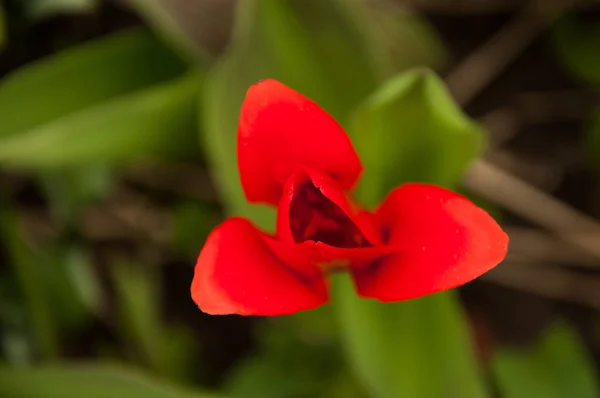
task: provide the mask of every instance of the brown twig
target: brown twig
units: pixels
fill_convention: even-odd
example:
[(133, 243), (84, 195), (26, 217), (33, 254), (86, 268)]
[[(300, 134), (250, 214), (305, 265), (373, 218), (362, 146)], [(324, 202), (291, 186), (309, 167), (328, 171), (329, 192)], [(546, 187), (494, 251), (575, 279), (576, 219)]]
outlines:
[(467, 104), (495, 79), (505, 68), (509, 64), (543, 32), (552, 21), (574, 4), (570, 1), (552, 2), (542, 2), (534, 0), (528, 3), (514, 18), (480, 47), (474, 51), (447, 76), (446, 81), (450, 91), (458, 103), (463, 106)]
[(522, 116), (523, 123), (532, 124), (549, 123), (559, 121), (577, 121), (587, 119), (596, 106), (600, 97), (600, 93), (589, 90), (563, 90), (559, 91), (544, 91), (538, 92), (534, 91), (519, 93), (514, 100), (514, 109)]
[(507, 262), (484, 275), (482, 278), (503, 286), (524, 291), (549, 298), (584, 305), (600, 310), (600, 279), (572, 272), (556, 267), (541, 266), (537, 264), (513, 262)]
[(509, 256), (513, 255), (526, 258), (530, 262), (545, 264), (561, 264), (575, 267), (596, 269), (600, 269), (600, 260), (594, 256), (572, 245), (539, 230), (528, 228), (524, 228), (506, 227), (505, 230), (510, 237), (510, 247)]
[(506, 172), (482, 160), (476, 161), (466, 176), (464, 183), (469, 190), (497, 203), (509, 210), (534, 223), (554, 232), (564, 240), (573, 244), (600, 258), (600, 223), (595, 219), (536, 189), (529, 184)]

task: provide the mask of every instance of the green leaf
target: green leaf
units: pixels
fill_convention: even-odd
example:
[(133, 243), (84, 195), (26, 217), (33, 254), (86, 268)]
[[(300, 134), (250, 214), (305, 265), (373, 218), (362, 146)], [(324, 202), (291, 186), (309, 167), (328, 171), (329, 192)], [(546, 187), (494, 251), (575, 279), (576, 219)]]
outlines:
[(567, 325), (560, 323), (548, 330), (543, 338), (536, 346), (524, 351), (512, 349), (505, 349), (498, 351), (492, 362), (492, 370), (497, 382), (498, 387), (504, 398), (557, 398), (561, 397), (584, 398), (594, 398), (600, 396), (600, 386), (598, 382), (593, 361), (583, 344), (574, 330)]
[(440, 79), (430, 71), (423, 69), (417, 69), (399, 75), (385, 84), (362, 104), (354, 114), (350, 124), (349, 131), (363, 162), (365, 169), (358, 195), (364, 204), (373, 206), (385, 197), (390, 190), (402, 183), (411, 181), (428, 182), (450, 187), (456, 183), (471, 161), (480, 153), (483, 147), (484, 136), (482, 128), (466, 117), (455, 104)]
[(150, 34), (139, 29), (115, 34), (62, 52), (19, 69), (0, 81), (0, 137), (38, 128), (74, 113), (126, 93), (174, 78), (185, 71), (185, 65)]
[(600, 23), (596, 23), (592, 25), (573, 16), (569, 15), (564, 17), (555, 24), (552, 35), (556, 51), (559, 59), (566, 68), (576, 78), (586, 85), (600, 86), (600, 53), (598, 50), (600, 47)]
[(174, 378), (185, 378), (190, 370), (186, 365), (190, 363), (190, 356), (194, 351), (191, 346), (194, 342), (188, 333), (188, 329), (174, 328), (166, 324), (161, 318), (161, 299), (162, 295), (157, 270), (149, 267), (144, 268), (123, 262), (116, 262), (111, 269), (114, 285), (116, 289), (119, 309), (120, 331), (125, 339), (134, 346), (143, 363), (162, 375)]
[(342, 364), (341, 354), (333, 344), (313, 344), (303, 341), (274, 325), (264, 325), (259, 334), (261, 338), (259, 352), (243, 361), (234, 370), (228, 380), (226, 387), (227, 395), (232, 398), (258, 397), (263, 398), (299, 398), (318, 397), (329, 398), (329, 395), (323, 395), (325, 389), (339, 371)]
[(196, 76), (189, 76), (170, 83), (166, 83), (103, 103), (78, 112), (68, 117), (64, 117), (17, 135), (10, 136), (0, 140), (0, 164), (26, 168), (60, 168), (69, 166), (111, 163), (119, 163), (146, 156), (175, 154), (182, 150), (189, 151), (195, 147), (195, 111), (199, 81)]
[[(439, 397), (478, 398), (487, 396), (471, 345), (464, 317), (456, 297), (450, 292), (398, 303), (386, 304), (358, 298), (348, 277), (340, 276), (333, 279), (333, 295), (349, 356), (357, 373), (374, 398), (410, 397), (435, 398)], [(358, 199), (368, 206), (373, 206), (382, 200), (392, 188), (408, 181), (424, 181), (449, 186), (454, 186), (467, 166), (482, 149), (484, 137), (480, 128), (466, 117), (454, 104), (439, 78), (427, 70), (413, 70), (400, 75), (384, 85), (361, 105), (352, 117), (349, 130), (366, 169), (357, 193)]]
[(216, 398), (221, 395), (204, 392), (189, 392), (174, 386), (153, 380), (133, 370), (118, 366), (77, 364), (77, 365), (48, 366), (33, 368), (0, 368), (0, 396), (14, 398), (117, 398)]
[(59, 353), (58, 328), (52, 315), (53, 311), (45, 293), (45, 281), (39, 277), (38, 269), (39, 259), (36, 258), (24, 239), (23, 232), (18, 223), (17, 216), (7, 203), (1, 203), (0, 210), (0, 237), (8, 255), (8, 263), (13, 267), (13, 271), (21, 289), (27, 305), (31, 325), (36, 341), (36, 347), (44, 358), (52, 358), (57, 357)]
[[(90, 320), (92, 314), (97, 313), (100, 305), (100, 289), (99, 280), (93, 279), (92, 262), (85, 256), (84, 252), (70, 247), (55, 245), (53, 247), (37, 250), (34, 256), (38, 278), (42, 281), (42, 290), (45, 300), (49, 303), (50, 314), (62, 333), (67, 333), (77, 330)], [(89, 282), (83, 286), (78, 284), (83, 282)], [(84, 287), (89, 290), (81, 291)]]
[(453, 293), (438, 294), (411, 301), (389, 304), (357, 298), (349, 275), (339, 275), (332, 280), (333, 298), (343, 330), (343, 338), (354, 369), (373, 398), (416, 397), (478, 398), (487, 396), (473, 354), (463, 313)]

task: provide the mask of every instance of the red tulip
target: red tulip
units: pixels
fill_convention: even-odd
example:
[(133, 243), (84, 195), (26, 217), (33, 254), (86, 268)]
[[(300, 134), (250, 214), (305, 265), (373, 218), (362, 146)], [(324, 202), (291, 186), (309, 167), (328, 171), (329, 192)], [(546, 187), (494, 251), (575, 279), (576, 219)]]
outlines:
[(395, 189), (373, 213), (351, 202), (347, 195), (360, 177), (362, 166), (349, 138), (336, 121), (312, 101), (275, 80), (265, 80), (249, 88), (241, 110), (238, 133), (238, 164), (243, 188), (248, 201), (277, 206), (277, 228), (274, 236), (260, 231), (247, 220), (236, 217), (228, 219), (210, 234), (198, 258), (191, 288), (192, 298), (202, 311), (210, 314), (281, 315), (315, 308), (328, 302), (327, 274), (345, 270), (352, 274), (359, 296), (387, 302), (411, 299), (456, 287), (470, 281), (491, 269), (505, 258), (509, 238), (491, 216), (465, 198), (444, 188), (420, 183), (405, 184)]

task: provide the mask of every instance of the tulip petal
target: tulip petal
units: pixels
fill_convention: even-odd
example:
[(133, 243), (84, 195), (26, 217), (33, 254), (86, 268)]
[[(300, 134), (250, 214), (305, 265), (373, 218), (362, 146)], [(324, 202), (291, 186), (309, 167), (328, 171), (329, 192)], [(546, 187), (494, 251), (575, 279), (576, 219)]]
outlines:
[(204, 313), (214, 314), (265, 315), (282, 315), (315, 308), (327, 302), (328, 298), (324, 279), (308, 280), (277, 258), (266, 243), (268, 236), (257, 230), (249, 221), (239, 218), (230, 218), (212, 232), (198, 258), (191, 288), (191, 294), (194, 301)]
[(241, 181), (248, 201), (277, 205), (282, 193), (282, 187), (291, 175), (305, 167), (312, 168), (336, 180), (342, 190), (348, 190), (354, 185), (362, 170), (362, 166), (349, 138), (340, 125), (314, 102), (281, 83), (268, 79), (253, 85), (248, 91), (241, 110), (238, 132), (238, 162)]
[(406, 184), (394, 190), (377, 211), (376, 217), (387, 237), (387, 245), (398, 247), (396, 252), (380, 259), (371, 266), (353, 271), (358, 294), (364, 297), (375, 298), (385, 302), (410, 299), (445, 290), (464, 284), (493, 268), (505, 258), (508, 244), (508, 237), (490, 215), (465, 198), (449, 190), (426, 184)]

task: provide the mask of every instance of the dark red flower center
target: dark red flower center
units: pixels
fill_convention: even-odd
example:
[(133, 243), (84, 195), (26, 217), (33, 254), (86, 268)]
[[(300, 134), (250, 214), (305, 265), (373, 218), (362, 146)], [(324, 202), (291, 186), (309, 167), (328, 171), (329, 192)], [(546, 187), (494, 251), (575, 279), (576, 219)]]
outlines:
[(309, 240), (320, 242), (339, 248), (354, 248), (372, 246), (357, 226), (342, 209), (329, 199), (316, 187), (310, 181), (306, 181), (296, 190), (290, 205), (289, 215), (291, 232), (295, 242), (299, 243)]

